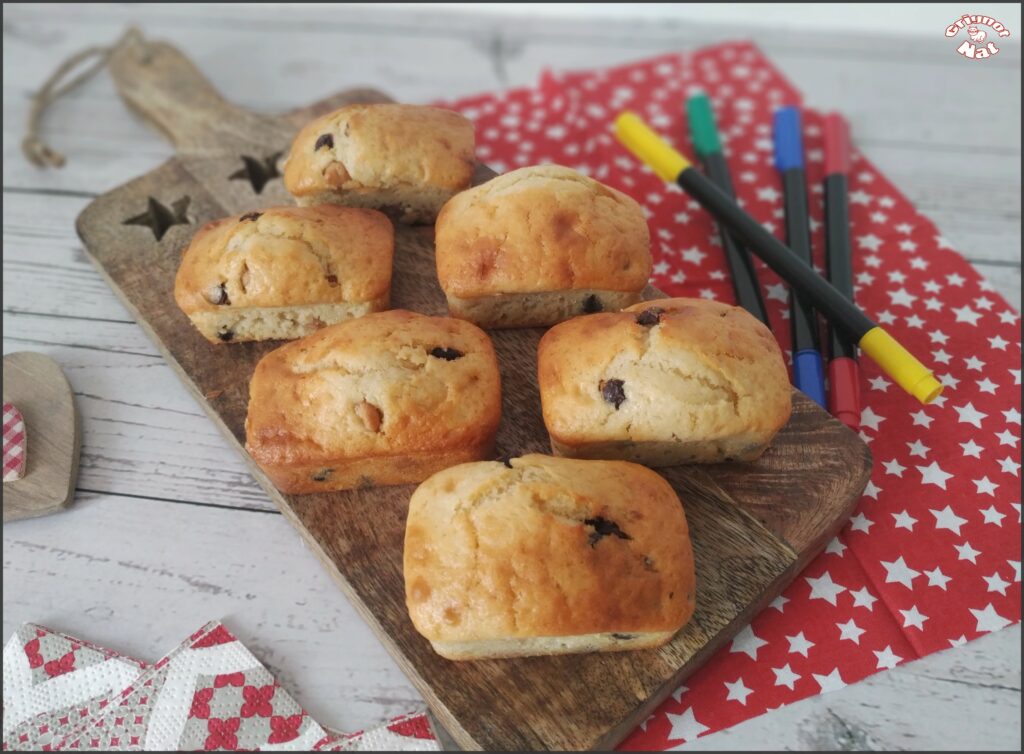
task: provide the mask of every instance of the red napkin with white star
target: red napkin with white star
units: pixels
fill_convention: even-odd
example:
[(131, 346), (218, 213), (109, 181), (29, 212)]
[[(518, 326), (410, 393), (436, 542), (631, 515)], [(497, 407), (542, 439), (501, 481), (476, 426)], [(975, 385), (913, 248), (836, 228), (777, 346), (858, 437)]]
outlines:
[[(779, 598), (678, 690), (622, 744), (621, 749), (665, 749), (802, 698), (835, 689), (915, 658), (956, 645), (1020, 621), (1020, 331), (1018, 314), (942, 239), (937, 230), (864, 156), (855, 153), (850, 180), (851, 219), (858, 304), (934, 368), (947, 390), (934, 404), (923, 408), (889, 381), (870, 360), (864, 359), (862, 434), (876, 459), (872, 478), (850, 524)], [(539, 86), (439, 103), (463, 113), (476, 123), (479, 156), (498, 171), (551, 162), (573, 167), (631, 195), (644, 206), (652, 231), (655, 285), (670, 295), (707, 297), (733, 303), (731, 284), (711, 218), (692, 200), (636, 162), (611, 136), (611, 122), (622, 109), (634, 110), (685, 153), (694, 154), (683, 115), (685, 97), (699, 88), (711, 96), (740, 202), (760, 221), (782, 237), (782, 190), (772, 161), (771, 112), (777, 105), (802, 104), (800, 94), (753, 45), (734, 42), (683, 54), (666, 55), (607, 70), (542, 76)], [(816, 255), (823, 262), (821, 115), (805, 108), (805, 142)], [(775, 332), (784, 349), (789, 347), (786, 286), (759, 262), (758, 270)]]

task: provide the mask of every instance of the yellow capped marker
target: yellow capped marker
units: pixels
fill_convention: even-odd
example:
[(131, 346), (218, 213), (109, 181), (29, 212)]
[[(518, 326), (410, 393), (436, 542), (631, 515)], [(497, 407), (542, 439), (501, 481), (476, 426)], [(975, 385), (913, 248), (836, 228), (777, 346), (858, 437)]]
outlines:
[(735, 203), (733, 199), (723, 192), (633, 113), (624, 112), (615, 120), (615, 134), (622, 144), (666, 181), (677, 183), (721, 223), (726, 224), (741, 241), (792, 287), (801, 291), (815, 308), (835, 326), (847, 332), (860, 346), (897, 384), (924, 404), (931, 403), (942, 391), (942, 386), (931, 371), (824, 278)]
[(891, 377), (902, 388), (915, 397), (923, 404), (928, 404), (941, 394), (943, 386), (933, 375), (931, 371), (919, 361), (887, 332), (880, 327), (875, 327), (867, 332), (858, 342), (859, 347), (878, 364), (883, 371)]

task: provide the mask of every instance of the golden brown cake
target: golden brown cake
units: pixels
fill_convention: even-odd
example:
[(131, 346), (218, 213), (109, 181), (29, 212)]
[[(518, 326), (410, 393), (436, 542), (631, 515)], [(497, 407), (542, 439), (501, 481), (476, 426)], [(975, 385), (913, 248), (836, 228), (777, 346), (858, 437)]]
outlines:
[(768, 328), (741, 308), (702, 299), (677, 298), (643, 302), (622, 312), (582, 316), (551, 328), (541, 340), (538, 352), (538, 376), (544, 418), (555, 454), (583, 458), (617, 458), (655, 466), (757, 459), (788, 420), (791, 412), (791, 388), (780, 348)]
[(414, 626), (446, 659), (461, 660), (649, 648), (666, 643), (691, 617), (695, 604), (694, 561), (683, 507), (670, 485), (655, 472), (635, 464), (612, 461), (585, 461), (528, 455), (506, 461), (470, 463), (445, 469), (423, 482), (411, 497), (406, 528), (404, 566), (407, 606)]
[(443, 204), (456, 193), (469, 187), (475, 166), (474, 152), (475, 146), (474, 127), (470, 121), (453, 111), (424, 106), (392, 104), (367, 104), (342, 107), (307, 124), (294, 139), (284, 170), (284, 185), (300, 205), (334, 203), (349, 206), (375, 208), (404, 223), (432, 223)]
[(246, 449), (279, 490), (291, 494), (417, 482), (450, 465), (490, 457), (501, 411), (500, 377), (494, 349), (486, 333), (469, 323), (445, 317), (429, 317), (398, 309), (338, 324), (269, 352), (258, 364), (251, 379), (246, 431)]
[(184, 254), (176, 276), (174, 294), (178, 306), (208, 340), (214, 343), (298, 338), (325, 326), (388, 307), (395, 233), (387, 217), (376, 211), (328, 206), (307, 208), (275, 207), (213, 221), (198, 230)]
[(435, 237), (437, 274), (451, 314), (489, 328), (546, 326), (582, 313), (618, 310), (640, 300), (651, 271), (649, 232), (641, 207), (629, 197), (569, 168), (552, 165), (521, 168), (454, 196), (444, 207), (437, 220)]

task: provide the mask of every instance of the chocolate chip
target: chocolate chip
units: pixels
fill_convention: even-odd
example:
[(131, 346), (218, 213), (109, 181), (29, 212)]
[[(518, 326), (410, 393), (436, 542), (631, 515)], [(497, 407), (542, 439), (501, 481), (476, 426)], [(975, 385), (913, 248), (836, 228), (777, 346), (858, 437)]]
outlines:
[(229, 342), (233, 339), (234, 335), (233, 331), (229, 330), (218, 331), (217, 336), (221, 341), (225, 342)]
[(504, 464), (508, 468), (513, 468), (511, 461), (511, 457), (507, 455), (499, 458), (497, 460)]
[(660, 318), (664, 311), (661, 307), (651, 307), (639, 313), (636, 318), (637, 324), (647, 327), (651, 327), (660, 323)]
[(606, 402), (614, 405), (617, 411), (622, 403), (626, 400), (626, 396), (624, 392), (624, 382), (619, 379), (600, 380), (599, 386), (602, 396)]
[(226, 289), (226, 283), (222, 283), (209, 290), (207, 297), (210, 302), (216, 305), (226, 305), (230, 304), (229, 298)]
[(315, 151), (324, 147), (333, 148), (334, 146), (334, 141), (333, 134), (329, 133), (320, 135), (315, 144)]
[(319, 470), (312, 475), (312, 480), (320, 482), (327, 481), (333, 471), (333, 468), (325, 468)]
[(336, 275), (327, 275), (326, 278), (327, 282), (332, 286), (336, 286), (338, 283), (338, 279)]
[(603, 311), (603, 306), (599, 298), (595, 294), (591, 294), (583, 301), (583, 313), (587, 314), (591, 313), (595, 313)]
[(456, 349), (452, 348), (435, 347), (429, 352), (431, 356), (449, 361), (455, 360), (464, 356), (464, 353)]
[(611, 636), (616, 639), (621, 640), (631, 640), (637, 637), (632, 634), (616, 633), (612, 633)]
[(617, 524), (602, 517), (584, 519), (584, 524), (594, 528), (594, 532), (589, 535), (589, 543), (593, 548), (603, 537), (614, 536), (624, 540), (632, 540), (630, 536), (621, 530)]
[(250, 221), (256, 221), (261, 217), (263, 213), (254, 211), (244, 214), (239, 218), (239, 222)]

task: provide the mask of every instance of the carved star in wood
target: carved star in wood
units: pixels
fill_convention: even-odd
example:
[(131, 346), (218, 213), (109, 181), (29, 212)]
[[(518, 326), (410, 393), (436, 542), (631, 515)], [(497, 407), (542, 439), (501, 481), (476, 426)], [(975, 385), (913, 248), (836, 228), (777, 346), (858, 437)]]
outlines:
[(244, 167), (233, 173), (228, 177), (232, 180), (245, 179), (249, 181), (255, 193), (260, 194), (267, 183), (272, 179), (280, 177), (276, 164), (283, 152), (278, 152), (262, 159), (246, 155), (242, 156)]
[(153, 197), (149, 197), (147, 210), (143, 213), (123, 221), (123, 225), (136, 225), (149, 227), (153, 233), (156, 240), (160, 241), (171, 226), (178, 224), (189, 224), (190, 222), (186, 214), (190, 201), (190, 196), (184, 196), (172, 202), (170, 209)]

